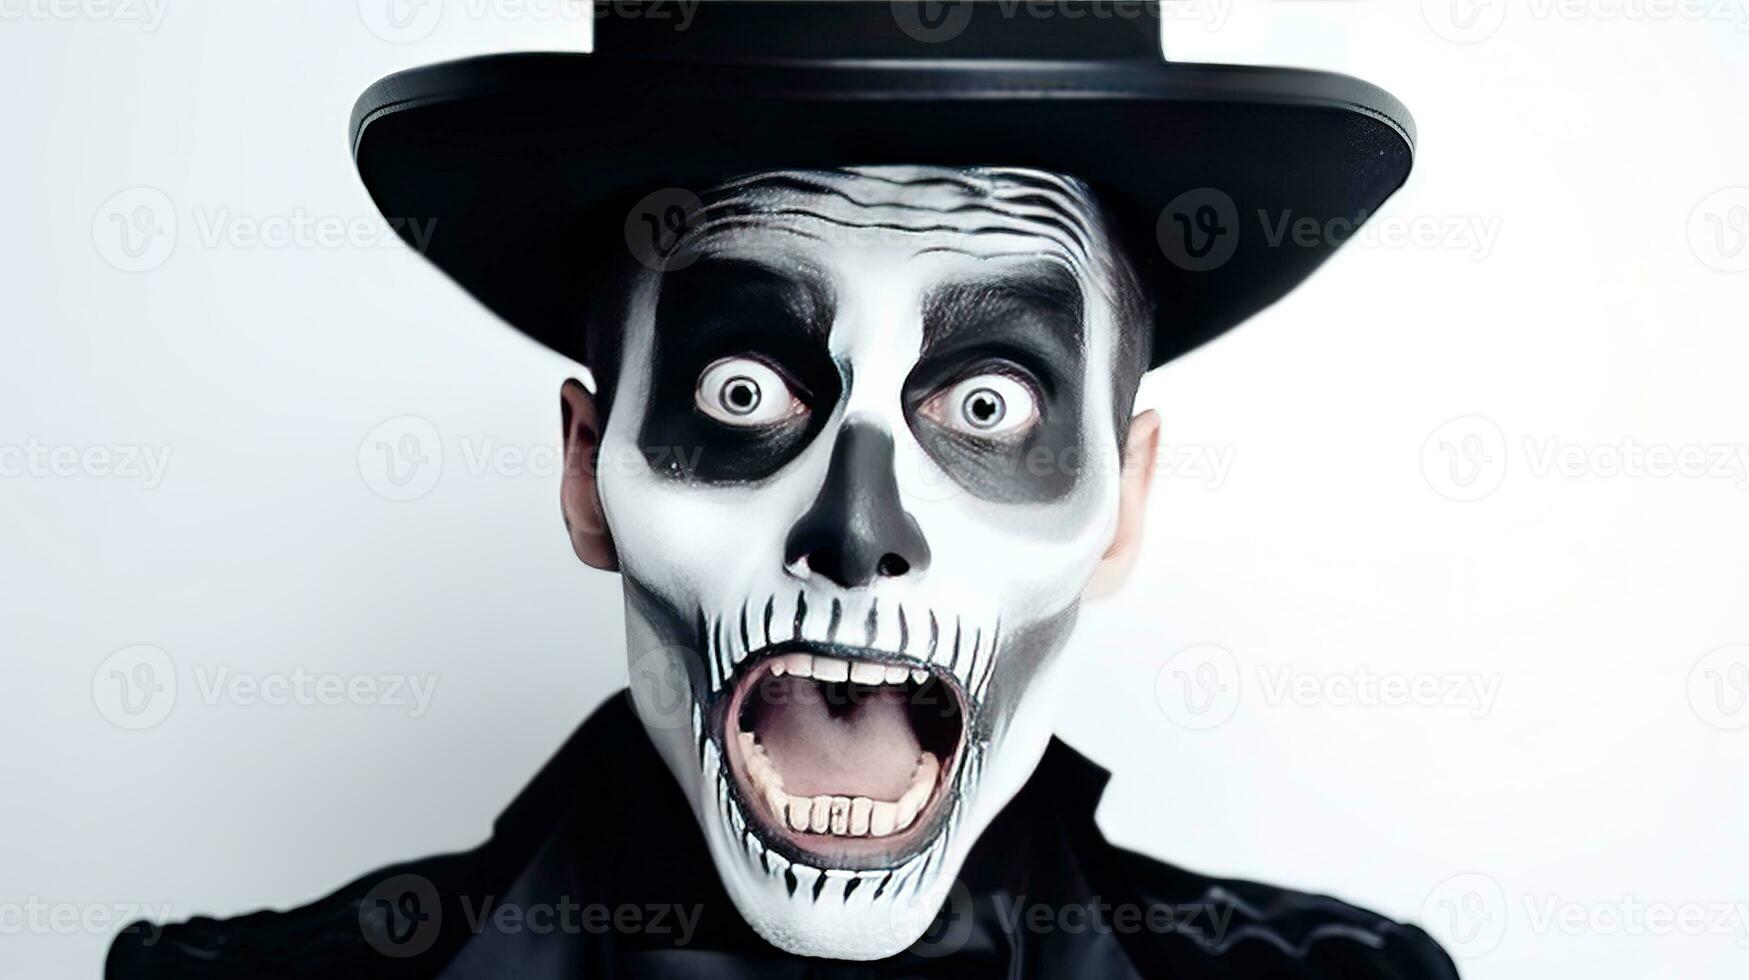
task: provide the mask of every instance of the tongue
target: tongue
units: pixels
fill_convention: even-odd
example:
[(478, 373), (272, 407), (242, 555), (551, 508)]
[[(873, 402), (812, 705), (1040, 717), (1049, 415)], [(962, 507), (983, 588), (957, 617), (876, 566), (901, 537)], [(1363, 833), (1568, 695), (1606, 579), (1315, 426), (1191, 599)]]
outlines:
[(754, 700), (750, 712), (754, 732), (781, 777), (787, 793), (803, 796), (866, 796), (878, 801), (897, 801), (909, 787), (922, 750), (912, 726), (903, 686), (820, 685), (809, 679), (785, 676), (767, 679), (749, 696)]

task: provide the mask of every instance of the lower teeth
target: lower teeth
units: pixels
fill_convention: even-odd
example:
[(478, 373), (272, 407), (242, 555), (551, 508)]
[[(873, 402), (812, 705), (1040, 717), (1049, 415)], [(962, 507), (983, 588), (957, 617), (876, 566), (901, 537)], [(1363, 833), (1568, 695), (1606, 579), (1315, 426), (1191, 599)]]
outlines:
[(752, 732), (742, 731), (739, 735), (750, 783), (757, 794), (763, 798), (774, 819), (796, 832), (843, 837), (884, 837), (909, 828), (933, 793), (940, 774), (940, 762), (932, 752), (921, 751), (910, 785), (897, 801), (877, 801), (865, 796), (852, 797), (831, 795), (798, 796), (785, 793), (781, 776)]

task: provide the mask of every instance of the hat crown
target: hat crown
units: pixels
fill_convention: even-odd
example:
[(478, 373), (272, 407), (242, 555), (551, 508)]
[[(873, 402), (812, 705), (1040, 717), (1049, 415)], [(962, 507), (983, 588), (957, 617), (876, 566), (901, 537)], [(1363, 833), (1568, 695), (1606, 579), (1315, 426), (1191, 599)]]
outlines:
[(678, 0), (596, 0), (596, 54), (611, 56), (705, 60), (829, 59), (834, 60), (883, 59), (1089, 60), (1160, 59), (1160, 9), (1157, 0), (697, 0), (689, 7)]

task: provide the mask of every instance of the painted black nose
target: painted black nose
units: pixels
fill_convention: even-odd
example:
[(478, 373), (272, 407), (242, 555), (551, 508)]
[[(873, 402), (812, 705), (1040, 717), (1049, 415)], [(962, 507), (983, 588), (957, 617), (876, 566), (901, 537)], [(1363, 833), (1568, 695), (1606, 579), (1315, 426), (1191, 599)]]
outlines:
[(930, 558), (929, 548), (915, 520), (902, 508), (894, 472), (894, 449), (892, 437), (880, 428), (861, 422), (849, 422), (837, 436), (824, 485), (807, 513), (794, 525), (786, 541), (785, 560), (792, 565), (805, 557), (810, 570), (848, 588), (867, 585), (878, 576), (895, 577), (926, 568)]

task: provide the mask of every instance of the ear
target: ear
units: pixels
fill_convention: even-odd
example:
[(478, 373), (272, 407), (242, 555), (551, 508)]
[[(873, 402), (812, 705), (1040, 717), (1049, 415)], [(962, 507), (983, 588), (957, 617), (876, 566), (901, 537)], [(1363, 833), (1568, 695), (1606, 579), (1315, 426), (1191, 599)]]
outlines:
[(1086, 590), (1087, 598), (1103, 598), (1116, 593), (1128, 578), (1139, 554), (1145, 520), (1147, 499), (1151, 489), (1159, 438), (1160, 421), (1157, 412), (1149, 410), (1135, 416), (1130, 425), (1125, 446), (1121, 478), (1118, 520), (1112, 543), (1104, 555)]
[(561, 403), (565, 465), (561, 488), (561, 509), (574, 551), (583, 562), (593, 567), (610, 571), (618, 570), (617, 554), (607, 524), (596, 475), (597, 459), (601, 438), (599, 417), (594, 398), (576, 379), (568, 379), (561, 388)]

